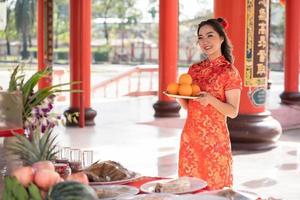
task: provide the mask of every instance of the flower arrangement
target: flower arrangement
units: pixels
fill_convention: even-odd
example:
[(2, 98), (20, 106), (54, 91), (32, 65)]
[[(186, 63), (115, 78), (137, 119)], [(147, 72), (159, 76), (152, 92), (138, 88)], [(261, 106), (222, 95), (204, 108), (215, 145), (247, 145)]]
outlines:
[[(78, 90), (61, 89), (62, 86), (77, 84), (80, 82), (65, 83), (54, 85), (40, 89), (41, 90), (34, 90), (40, 79), (48, 76), (52, 73), (52, 69), (49, 67), (47, 67), (43, 70), (38, 71), (31, 76), (28, 80), (25, 80), (24, 68), (24, 64), (18, 64), (14, 69), (11, 75), (9, 85), (8, 91), (19, 91), (22, 93), (23, 101), (23, 111), (22, 115), (24, 128), (27, 135), (38, 129), (42, 134), (52, 129), (62, 121), (62, 117), (59, 115), (52, 112), (54, 99), (56, 94), (62, 92), (81, 92)], [(68, 117), (68, 119), (75, 119), (75, 117)]]

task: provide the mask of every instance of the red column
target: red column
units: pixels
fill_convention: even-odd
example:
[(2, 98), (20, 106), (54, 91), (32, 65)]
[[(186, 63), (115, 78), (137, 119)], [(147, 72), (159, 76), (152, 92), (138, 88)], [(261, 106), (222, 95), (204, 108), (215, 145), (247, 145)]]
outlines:
[(240, 103), (239, 116), (233, 120), (228, 118), (228, 126), (230, 131), (230, 135), (233, 147), (247, 149), (267, 149), (276, 146), (276, 142), (281, 133), (281, 126), (276, 120), (271, 117), (269, 112), (266, 111), (265, 104), (267, 85), (268, 45), (268, 29), (269, 25), (268, 14), (270, 4), (270, 0), (245, 0), (241, 1), (231, 0), (227, 0), (226, 3), (222, 0), (214, 0), (214, 11), (215, 17), (224, 17), (228, 22), (230, 27), (226, 31), (233, 45), (233, 54), (235, 59), (234, 66), (238, 69), (243, 80), (243, 86)]
[(299, 9), (300, 5), (300, 1), (286, 0), (285, 4), (286, 12), (286, 16), (285, 21), (286, 25), (285, 40), (285, 57), (284, 62), (285, 60), (284, 73), (285, 77), (284, 82), (284, 91), (281, 95), (282, 102), (285, 103), (299, 104), (300, 100), (299, 87), (298, 89), (299, 82), (299, 78), (300, 56), (300, 49), (299, 45), (300, 41), (300, 21), (298, 20), (300, 16)]
[(133, 61), (135, 56), (135, 43), (131, 43), (131, 61)]
[[(94, 125), (94, 117), (96, 116), (96, 112), (90, 108), (90, 76), (91, 54), (91, 0), (70, 0), (70, 63), (70, 77), (71, 81), (81, 81), (81, 84), (72, 85), (72, 89), (77, 90), (82, 90), (82, 93), (71, 93), (71, 106), (69, 110), (67, 110), (65, 114), (71, 114), (75, 112), (81, 113), (79, 119), (79, 124), (82, 128), (85, 125)], [(73, 123), (69, 123), (66, 125), (74, 125)]]
[(149, 52), (149, 62), (152, 62), (152, 44), (149, 44), (148, 48)]
[(178, 48), (178, 0), (160, 0), (159, 5), (159, 94), (159, 99), (153, 106), (155, 110), (155, 117), (178, 117), (180, 108), (179, 104), (173, 100), (164, 95), (162, 92), (166, 90), (168, 83), (176, 81), (177, 75)]
[(37, 43), (38, 49), (37, 53), (38, 61), (38, 68), (39, 70), (44, 69), (45, 64), (44, 61), (44, 0), (38, 0), (37, 5), (38, 9), (38, 13), (36, 14), (38, 15), (37, 20), (37, 26), (38, 32), (37, 36), (38, 40), (38, 45)]
[[(37, 36), (38, 44), (37, 43), (38, 48), (37, 52), (38, 62), (38, 70), (42, 70), (48, 65), (46, 64), (52, 63), (52, 58), (51, 56), (51, 60), (48, 61), (47, 52), (49, 52), (48, 45), (49, 44), (44, 44), (48, 42), (49, 38), (48, 28), (51, 27), (50, 33), (51, 32), (52, 34), (52, 20), (50, 23), (48, 18), (47, 17), (48, 14), (52, 15), (52, 9), (50, 9), (47, 6), (48, 1), (42, 0), (38, 0), (37, 5), (38, 3), (38, 9), (37, 26), (38, 32)], [(49, 77), (48, 78), (44, 78), (39, 81), (39, 88), (43, 88), (51, 85), (52, 83), (52, 79), (53, 78)], [(48, 0), (51, 2), (49, 2), (52, 6), (52, 0)], [(51, 42), (52, 40), (52, 35), (50, 35), (51, 37)], [(52, 52), (52, 47), (50, 51)]]

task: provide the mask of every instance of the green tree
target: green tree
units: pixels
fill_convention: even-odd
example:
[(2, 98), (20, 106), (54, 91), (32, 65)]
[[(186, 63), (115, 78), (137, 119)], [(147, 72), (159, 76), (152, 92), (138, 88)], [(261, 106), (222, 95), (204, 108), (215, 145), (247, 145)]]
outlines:
[(58, 46), (59, 41), (68, 42), (69, 40), (69, 1), (67, 0), (55, 0), (54, 3), (54, 25), (53, 23), (54, 29), (54, 36), (55, 34), (54, 41), (54, 47), (57, 48), (58, 48), (59, 44)]
[(18, 0), (16, 1), (15, 10), (15, 21), (16, 29), (19, 34), (21, 34), (22, 47), (22, 51), (21, 53), (22, 59), (27, 59), (29, 56), (28, 47), (28, 38), (34, 25), (36, 12), (36, 0)]
[(17, 34), (15, 29), (14, 27), (15, 21), (13, 17), (14, 11), (15, 2), (14, 0), (10, 0), (8, 1), (7, 2), (7, 17), (6, 15), (7, 21), (6, 19), (7, 23), (5, 29), (3, 32), (0, 32), (0, 37), (4, 39), (5, 39), (6, 43), (6, 49), (7, 55), (11, 55), (11, 50), (10, 41), (15, 39), (17, 38)]
[(106, 40), (106, 43), (109, 44), (110, 32), (112, 28), (112, 26), (109, 27), (107, 22), (109, 17), (110, 18), (118, 18), (119, 20), (123, 20), (123, 23), (119, 23), (118, 28), (122, 30), (122, 34), (126, 25), (136, 24), (141, 13), (134, 7), (136, 0), (93, 0), (93, 18), (102, 18), (103, 20), (104, 36)]
[(107, 19), (110, 15), (110, 11), (112, 10), (114, 2), (114, 0), (93, 0), (93, 17), (99, 17), (104, 18), (104, 24), (103, 22), (104, 28), (104, 35), (106, 40), (106, 44), (109, 44), (109, 29), (107, 23)]
[(141, 15), (141, 14), (135, 7), (134, 9), (134, 4), (136, 4), (136, 0), (127, 0), (123, 1), (117, 1), (115, 5), (115, 9), (117, 13), (117, 17), (120, 19), (124, 19), (124, 20), (121, 24), (120, 22), (118, 27), (121, 34), (121, 39), (122, 43), (121, 50), (122, 54), (124, 50), (124, 42), (126, 31), (127, 33), (129, 28), (129, 30), (133, 30), (131, 28), (132, 25), (136, 25), (138, 21), (138, 19)]

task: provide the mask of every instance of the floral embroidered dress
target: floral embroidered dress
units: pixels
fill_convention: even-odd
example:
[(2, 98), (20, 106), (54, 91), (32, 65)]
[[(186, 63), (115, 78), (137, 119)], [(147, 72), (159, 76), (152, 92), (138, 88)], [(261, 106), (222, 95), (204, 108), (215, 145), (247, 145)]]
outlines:
[[(206, 106), (202, 106), (198, 101), (189, 100), (188, 105), (188, 113), (181, 137), (179, 157), (179, 176), (188, 176), (200, 178), (208, 182), (208, 189), (219, 189), (232, 186), (232, 158), (230, 140), (225, 116), (210, 105)], [(227, 61), (223, 55), (212, 61), (205, 60), (190, 67), (188, 73), (192, 76), (193, 82), (199, 85), (202, 91), (206, 91), (223, 102), (226, 102), (225, 91), (233, 89), (241, 89), (242, 85), (242, 81), (236, 68)]]

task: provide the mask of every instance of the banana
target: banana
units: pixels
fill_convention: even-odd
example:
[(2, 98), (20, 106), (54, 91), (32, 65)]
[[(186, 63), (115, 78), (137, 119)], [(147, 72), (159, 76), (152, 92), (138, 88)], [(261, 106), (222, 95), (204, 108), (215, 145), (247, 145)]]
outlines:
[(14, 193), (14, 194), (16, 198), (16, 199), (21, 200), (29, 200), (29, 196), (26, 189), (19, 183), (16, 184), (14, 190), (15, 188), (16, 193)]
[(38, 188), (35, 184), (31, 183), (28, 188), (29, 194), (32, 200), (42, 200), (41, 194)]
[(2, 199), (5, 200), (11, 200), (12, 198), (10, 192), (10, 191), (5, 189), (3, 192)]
[(10, 176), (6, 176), (4, 179), (4, 189), (2, 197), (3, 200), (42, 200), (42, 197), (40, 192), (38, 188), (35, 184), (31, 183), (27, 189), (19, 183), (17, 179), (14, 177)]
[(7, 175), (4, 179), (4, 186), (3, 197), (2, 195), (3, 200), (10, 200), (14, 199), (13, 196), (12, 187), (13, 189), (14, 182), (13, 178), (8, 176)]
[(12, 188), (14, 179), (14, 177), (6, 176), (4, 180), (5, 187), (10, 188)]

